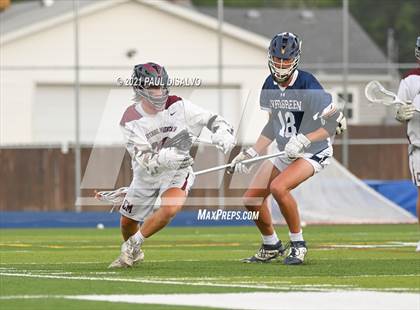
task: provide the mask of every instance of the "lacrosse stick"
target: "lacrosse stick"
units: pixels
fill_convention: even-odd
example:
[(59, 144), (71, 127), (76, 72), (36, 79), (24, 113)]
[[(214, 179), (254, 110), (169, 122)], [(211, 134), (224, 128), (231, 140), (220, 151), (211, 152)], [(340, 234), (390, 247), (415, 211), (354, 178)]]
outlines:
[[(120, 205), (124, 200), (126, 194), (128, 190), (128, 187), (122, 187), (115, 190), (109, 191), (101, 191), (95, 192), (95, 198), (100, 201), (110, 203), (112, 203), (114, 207), (111, 209), (110, 213), (112, 213), (116, 205)], [(203, 138), (197, 137), (194, 141), (194, 143), (201, 143), (210, 145), (214, 145), (211, 140), (210, 140)]]
[(215, 144), (213, 144), (211, 140), (205, 138), (197, 137), (194, 141), (194, 143), (202, 143), (204, 144), (211, 145), (215, 146)]
[(216, 145), (209, 139), (204, 138), (200, 137), (195, 137), (192, 135), (191, 135), (193, 142), (193, 144), (197, 144), (202, 143), (202, 144), (211, 145), (216, 147)]
[[(279, 152), (277, 153), (260, 156), (253, 158), (241, 161), (240, 163), (245, 164), (250, 164), (267, 159), (286, 155), (285, 154), (284, 150), (283, 152)], [(231, 167), (232, 163), (230, 163), (222, 165), (194, 172), (195, 177), (196, 176), (216, 171), (225, 169)]]
[(116, 205), (120, 205), (124, 200), (126, 194), (128, 190), (128, 187), (122, 187), (112, 191), (103, 191), (95, 192), (95, 198), (103, 202), (108, 202), (112, 203), (113, 206), (109, 213), (112, 213)]
[[(383, 104), (387, 106), (396, 105), (403, 105), (410, 104), (410, 102), (406, 102), (398, 98), (396, 94), (386, 89), (382, 86), (380, 82), (374, 80), (368, 83), (365, 88), (365, 95), (369, 102), (379, 104), (377, 103)], [(420, 112), (417, 108), (416, 111)]]
[[(101, 201), (107, 202), (111, 202), (114, 206), (122, 203), (126, 194), (128, 190), (128, 187), (122, 187), (118, 189), (113, 191), (101, 191), (96, 193), (95, 198)], [(267, 159), (286, 155), (285, 152), (279, 152), (277, 153), (260, 156), (242, 161), (240, 163), (246, 164), (250, 164)], [(226, 164), (194, 172), (195, 177), (196, 176), (208, 173), (225, 169), (231, 167), (231, 163)], [(109, 211), (112, 212), (114, 207)]]

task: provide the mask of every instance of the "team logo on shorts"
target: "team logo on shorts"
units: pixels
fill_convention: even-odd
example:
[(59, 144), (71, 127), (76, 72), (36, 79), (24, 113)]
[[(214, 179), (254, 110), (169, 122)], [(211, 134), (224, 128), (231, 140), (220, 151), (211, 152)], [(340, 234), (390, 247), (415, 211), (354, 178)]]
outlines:
[(121, 210), (122, 208), (125, 212), (130, 213), (132, 212), (133, 205), (131, 204), (126, 200), (125, 199), (122, 205), (121, 206)]

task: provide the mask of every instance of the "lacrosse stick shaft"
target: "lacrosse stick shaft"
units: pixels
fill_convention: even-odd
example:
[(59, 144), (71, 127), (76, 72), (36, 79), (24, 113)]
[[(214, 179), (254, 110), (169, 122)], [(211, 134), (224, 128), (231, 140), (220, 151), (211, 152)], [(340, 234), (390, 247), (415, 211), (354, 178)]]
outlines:
[[(216, 146), (216, 144), (212, 143), (214, 142), (210, 140), (205, 138), (198, 137), (194, 142), (195, 143), (200, 143)], [(236, 145), (236, 142), (235, 143)]]
[[(112, 213), (117, 203), (116, 200), (127, 193), (129, 187), (123, 187), (113, 191), (101, 191), (96, 193), (96, 198), (101, 201), (105, 201), (112, 202), (113, 206), (110, 212)], [(250, 164), (261, 161), (263, 160), (285, 155), (285, 151), (281, 152), (277, 152), (277, 153), (260, 156), (242, 161), (241, 163), (246, 164)], [(225, 169), (231, 167), (231, 163), (226, 164), (195, 172), (194, 173), (195, 176), (204, 174)]]
[[(100, 191), (95, 194), (96, 198), (101, 201), (113, 202), (121, 196), (126, 194), (128, 190), (128, 187), (122, 187), (112, 191)], [(211, 140), (203, 138), (198, 137), (194, 142), (195, 143), (202, 143), (212, 145), (214, 145)]]
[(210, 145), (214, 145), (211, 140), (203, 138), (198, 137), (194, 142), (195, 143), (201, 143)]
[[(286, 155), (285, 154), (285, 152), (279, 152), (277, 153), (260, 156), (242, 161), (241, 163), (244, 164), (250, 164), (267, 159)], [(194, 173), (195, 176), (203, 174), (221, 170), (231, 167), (231, 163), (227, 164), (226, 164), (206, 169), (195, 172)]]

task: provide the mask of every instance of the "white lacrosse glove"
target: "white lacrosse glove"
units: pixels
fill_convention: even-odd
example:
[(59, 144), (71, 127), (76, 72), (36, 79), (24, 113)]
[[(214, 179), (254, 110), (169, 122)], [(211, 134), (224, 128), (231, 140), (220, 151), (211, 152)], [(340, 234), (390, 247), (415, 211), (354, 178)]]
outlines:
[(336, 132), (337, 135), (341, 134), (345, 131), (347, 130), (347, 121), (343, 113), (340, 113), (339, 117), (337, 119), (338, 125), (337, 123)]
[(135, 157), (135, 159), (146, 171), (149, 175), (154, 176), (158, 175), (165, 170), (174, 170), (183, 169), (188, 167), (192, 165), (194, 161), (189, 154), (183, 153), (174, 147), (170, 147), (168, 148), (164, 148), (159, 151), (159, 153), (145, 152), (138, 152)]
[(181, 152), (175, 147), (170, 147), (168, 148), (164, 148), (160, 150), (157, 156), (157, 163), (162, 167), (167, 170), (174, 170), (183, 169), (193, 165), (194, 162), (192, 157), (188, 154)]
[(303, 156), (305, 149), (306, 149), (311, 145), (311, 141), (304, 135), (300, 133), (296, 136), (292, 136), (286, 145), (284, 150), (286, 155), (290, 160), (294, 160), (298, 158)]
[(254, 158), (260, 155), (251, 147), (251, 148), (242, 151), (233, 159), (231, 163), (231, 167), (227, 169), (228, 174), (232, 174), (233, 172), (242, 173), (248, 174), (252, 168), (252, 163), (251, 165), (247, 165), (242, 163), (241, 162), (245, 160)]
[(235, 146), (234, 134), (234, 130), (233, 126), (229, 123), (222, 117), (218, 115), (215, 115), (211, 117), (207, 126), (209, 130), (213, 133), (211, 137), (212, 143), (220, 150), (225, 154), (231, 150)]
[(400, 105), (397, 111), (395, 118), (400, 122), (404, 122), (409, 120), (412, 119), (416, 110), (413, 104), (407, 104), (405, 105)]
[(233, 135), (229, 132), (226, 130), (220, 129), (214, 133), (211, 137), (212, 143), (213, 144), (220, 150), (225, 154), (227, 154), (235, 145), (235, 140)]

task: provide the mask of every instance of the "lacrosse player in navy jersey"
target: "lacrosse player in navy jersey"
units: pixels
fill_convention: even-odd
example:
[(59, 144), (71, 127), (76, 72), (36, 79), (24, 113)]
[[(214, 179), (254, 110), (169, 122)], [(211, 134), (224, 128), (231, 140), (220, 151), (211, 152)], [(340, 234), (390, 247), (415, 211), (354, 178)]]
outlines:
[[(310, 73), (297, 69), (301, 53), (301, 40), (293, 33), (285, 32), (276, 35), (271, 41), (268, 52), (268, 63), (271, 74), (267, 77), (263, 85), (260, 97), (260, 107), (269, 113), (269, 119), (256, 142), (252, 147), (243, 151), (233, 159), (230, 172), (249, 173), (250, 167), (240, 163), (241, 161), (259, 156), (275, 140), (279, 151), (285, 151), (285, 156), (267, 160), (261, 165), (244, 196), (244, 203), (248, 210), (259, 211), (259, 218), (255, 222), (262, 236), (262, 245), (255, 255), (243, 260), (245, 262), (269, 262), (286, 253), (286, 248), (278, 238), (273, 226), (267, 197), (271, 194), (278, 204), (289, 228), (290, 250), (283, 262), (288, 265), (303, 264), (307, 251), (307, 247), (303, 237), (300, 218), (296, 201), (289, 192), (328, 165), (332, 153), (331, 136), (346, 129), (346, 121), (342, 113), (338, 111), (332, 102), (330, 95), (324, 91), (317, 79)], [(261, 198), (265, 199), (261, 205)]]

